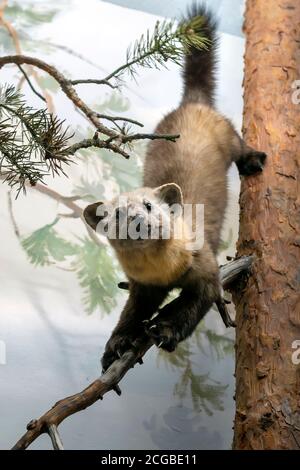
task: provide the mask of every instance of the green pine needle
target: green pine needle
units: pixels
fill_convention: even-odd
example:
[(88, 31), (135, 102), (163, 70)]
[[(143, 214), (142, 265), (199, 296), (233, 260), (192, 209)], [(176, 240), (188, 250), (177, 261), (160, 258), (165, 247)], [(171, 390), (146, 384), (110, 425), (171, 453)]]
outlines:
[(44, 109), (36, 110), (27, 105), (21, 93), (12, 86), (0, 87), (0, 170), (11, 187), (17, 186), (17, 196), (21, 190), (25, 190), (27, 181), (33, 186), (50, 173), (55, 174), (63, 173), (62, 164), (68, 162), (64, 152), (68, 141), (72, 136), (68, 134), (68, 130), (63, 128), (63, 122)]
[(188, 21), (178, 25), (173, 21), (158, 21), (155, 26), (153, 34), (151, 36), (149, 30), (127, 50), (126, 63), (107, 76), (106, 80), (114, 78), (121, 81), (123, 72), (128, 72), (134, 79), (137, 72), (137, 66), (149, 68), (157, 68), (166, 67), (166, 63), (170, 61), (182, 66), (183, 56), (188, 53), (192, 47), (199, 49), (208, 49), (210, 44), (210, 40), (204, 36), (202, 31), (203, 21), (203, 16), (197, 16)]

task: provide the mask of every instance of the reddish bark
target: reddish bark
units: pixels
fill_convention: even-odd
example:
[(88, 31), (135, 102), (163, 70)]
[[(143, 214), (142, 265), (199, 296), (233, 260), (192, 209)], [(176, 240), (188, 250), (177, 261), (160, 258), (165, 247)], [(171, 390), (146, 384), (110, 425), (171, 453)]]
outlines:
[(292, 363), (293, 342), (300, 339), (300, 204), (299, 177), (300, 149), (300, 105), (292, 102), (294, 80), (300, 80), (300, 0), (247, 0), (244, 29), (246, 36), (244, 91), (244, 114), (243, 131), (245, 140), (251, 146), (268, 154), (266, 167), (261, 175), (245, 178), (242, 183), (240, 199), (240, 232), (238, 246), (238, 256), (254, 254), (256, 258), (251, 276), (235, 289), (234, 296), (237, 313), (236, 371), (236, 409), (234, 443), (234, 449), (300, 449), (300, 366)]

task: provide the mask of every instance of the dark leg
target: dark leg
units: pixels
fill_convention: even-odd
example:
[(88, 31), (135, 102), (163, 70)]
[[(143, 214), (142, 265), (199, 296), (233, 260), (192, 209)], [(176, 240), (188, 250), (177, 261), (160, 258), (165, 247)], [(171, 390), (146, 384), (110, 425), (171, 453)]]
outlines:
[(200, 286), (196, 289), (192, 291), (183, 289), (179, 297), (174, 300), (161, 309), (158, 316), (145, 325), (146, 332), (154, 341), (157, 346), (170, 352), (174, 350), (179, 342), (185, 339), (192, 334), (199, 322), (205, 315), (220, 295), (218, 281), (214, 284), (206, 284), (204, 287)]
[(121, 314), (119, 321), (106, 345), (104, 354), (102, 358), (102, 364), (104, 371), (126, 351), (134, 347), (133, 343), (138, 338), (145, 334), (143, 320), (148, 319), (155, 313), (163, 301), (167, 294), (167, 289), (150, 286), (143, 286), (132, 281), (129, 288), (130, 290), (129, 297)]

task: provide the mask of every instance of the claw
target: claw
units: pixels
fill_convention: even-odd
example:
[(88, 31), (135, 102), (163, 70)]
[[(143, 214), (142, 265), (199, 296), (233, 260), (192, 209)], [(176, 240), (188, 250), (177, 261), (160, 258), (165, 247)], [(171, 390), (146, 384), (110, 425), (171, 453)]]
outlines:
[(258, 163), (258, 171), (263, 171), (264, 166), (263, 163), (259, 162)]
[(159, 314), (159, 312), (155, 312), (151, 317), (150, 320), (152, 320), (156, 318)]
[(159, 343), (158, 348), (160, 348), (164, 342), (163, 340)]
[(118, 350), (116, 351), (119, 358), (123, 357), (122, 356), (121, 352)]
[(142, 320), (142, 323), (146, 324), (150, 322), (150, 320), (148, 319), (144, 319), (146, 320)]
[(117, 394), (119, 397), (122, 393), (122, 392), (118, 384), (114, 385), (116, 386), (112, 386), (114, 387), (112, 388)]
[(226, 304), (222, 298), (221, 297), (215, 302), (222, 319), (226, 327), (236, 327), (236, 325), (234, 321), (231, 318), (227, 309)]
[(157, 325), (155, 324), (151, 326), (150, 326), (149, 330), (155, 328), (157, 328)]

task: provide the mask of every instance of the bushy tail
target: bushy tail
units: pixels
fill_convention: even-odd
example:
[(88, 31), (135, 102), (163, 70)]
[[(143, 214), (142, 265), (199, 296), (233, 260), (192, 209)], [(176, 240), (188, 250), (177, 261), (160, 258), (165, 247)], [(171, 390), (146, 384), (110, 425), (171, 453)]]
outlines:
[(186, 55), (183, 74), (184, 86), (183, 102), (201, 102), (212, 106), (214, 102), (214, 96), (216, 77), (215, 79), (216, 59), (216, 54), (218, 43), (216, 34), (217, 26), (217, 21), (211, 11), (209, 11), (205, 5), (194, 3), (188, 10), (187, 14), (183, 21), (187, 21), (196, 16), (203, 16), (203, 22), (199, 33), (209, 39), (209, 44), (207, 49), (190, 48), (190, 53)]

